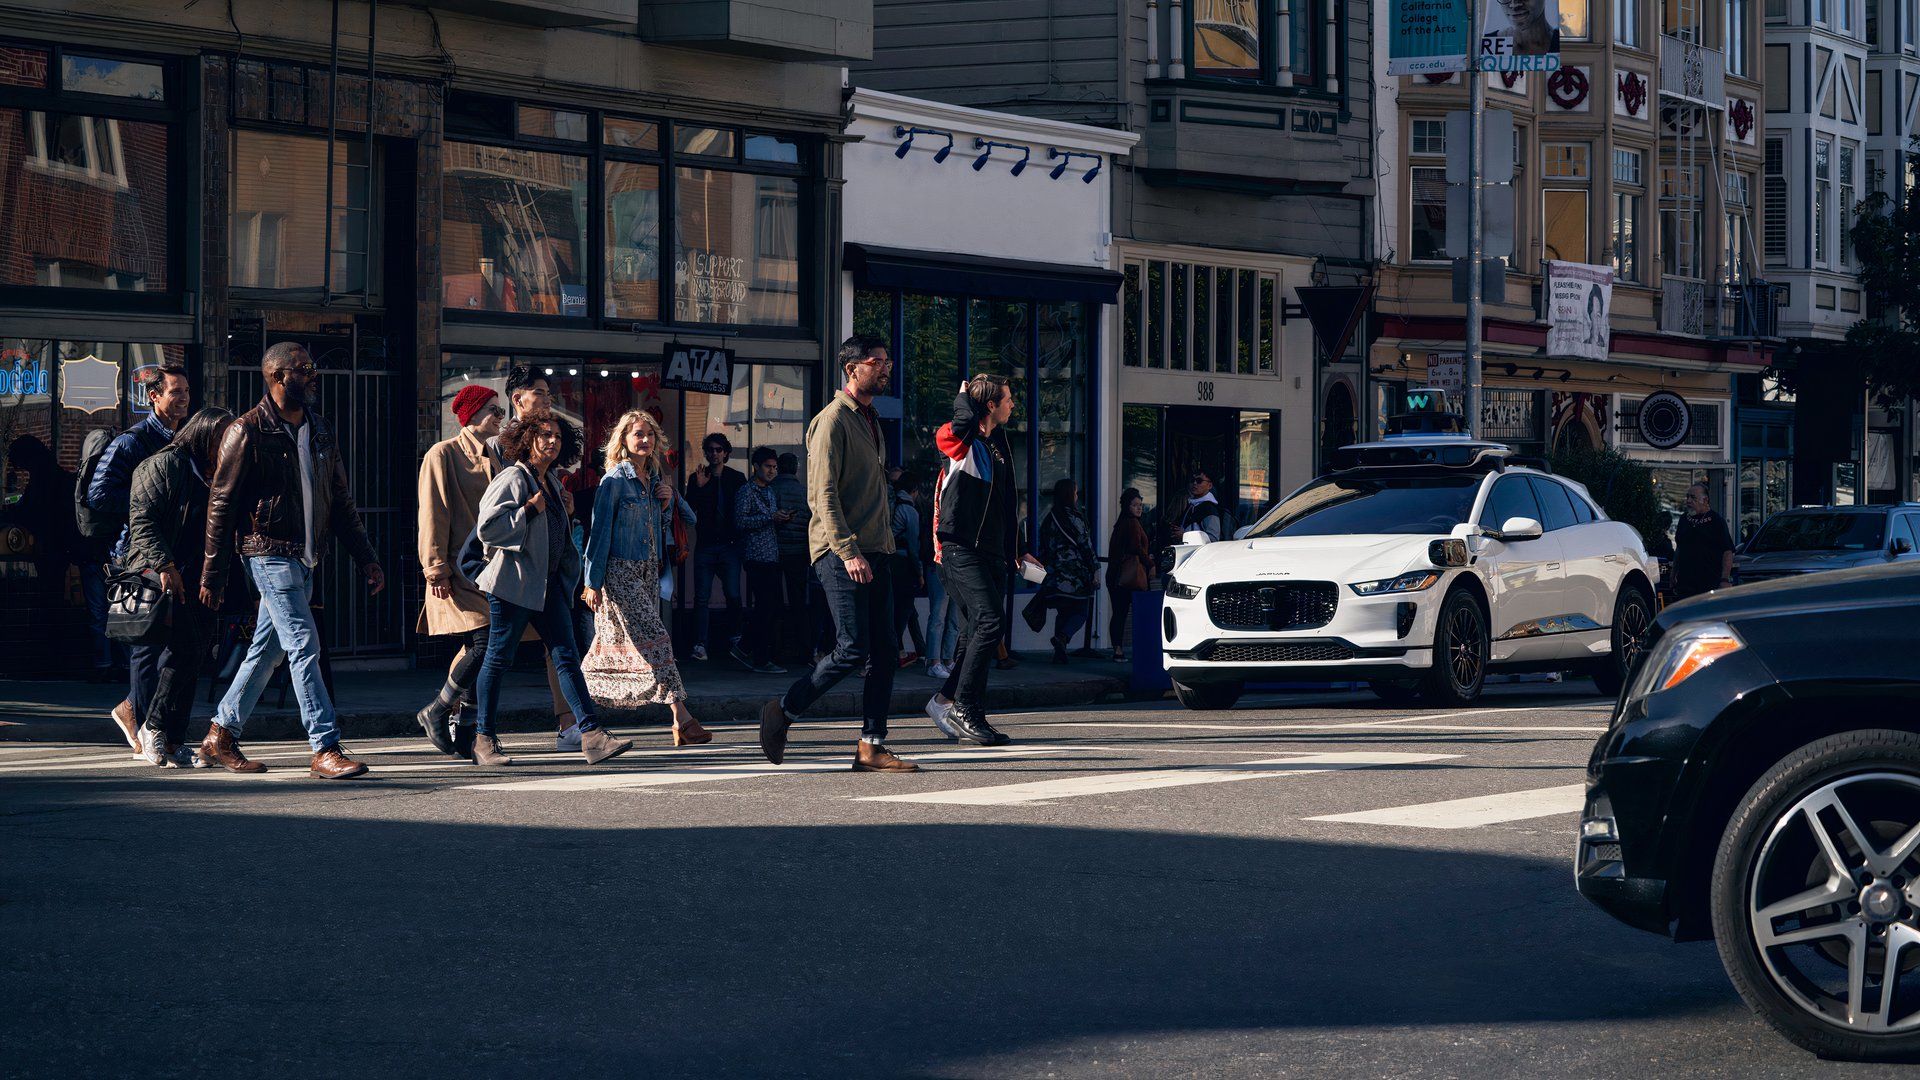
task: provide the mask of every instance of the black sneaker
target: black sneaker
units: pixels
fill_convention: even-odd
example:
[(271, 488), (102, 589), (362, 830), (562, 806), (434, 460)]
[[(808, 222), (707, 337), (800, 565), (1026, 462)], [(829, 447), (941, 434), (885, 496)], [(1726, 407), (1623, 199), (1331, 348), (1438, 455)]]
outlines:
[(989, 723), (984, 720), (977, 720), (976, 724), (990, 736), (992, 741), (984, 745), (997, 746), (1010, 744), (1013, 740), (1009, 736), (995, 728)]
[(754, 673), (766, 675), (788, 675), (787, 669), (769, 662), (749, 665), (749, 669)]
[(737, 644), (729, 649), (728, 658), (745, 670), (752, 672), (758, 670), (753, 662)]

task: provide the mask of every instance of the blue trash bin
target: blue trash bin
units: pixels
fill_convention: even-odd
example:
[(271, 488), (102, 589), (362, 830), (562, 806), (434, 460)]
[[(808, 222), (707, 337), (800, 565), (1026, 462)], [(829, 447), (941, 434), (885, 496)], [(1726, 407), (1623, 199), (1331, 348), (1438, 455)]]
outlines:
[(1159, 694), (1171, 689), (1171, 681), (1163, 666), (1161, 616), (1164, 593), (1158, 590), (1136, 592), (1132, 602), (1132, 645), (1129, 687), (1133, 694)]

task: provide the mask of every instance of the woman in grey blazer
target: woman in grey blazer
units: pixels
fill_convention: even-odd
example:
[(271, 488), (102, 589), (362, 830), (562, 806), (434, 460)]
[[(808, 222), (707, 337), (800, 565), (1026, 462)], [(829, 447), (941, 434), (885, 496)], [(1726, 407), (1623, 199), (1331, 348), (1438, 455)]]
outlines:
[(477, 711), (474, 760), (479, 765), (504, 766), (513, 763), (502, 751), (494, 731), (500, 684), (528, 624), (533, 624), (556, 669), (563, 694), (579, 723), (582, 753), (592, 765), (630, 750), (632, 742), (617, 739), (595, 721), (594, 705), (583, 678), (570, 603), (581, 577), (581, 556), (573, 539), (555, 470), (563, 445), (580, 446), (579, 438), (566, 439), (563, 427), (569, 421), (545, 409), (522, 414), (498, 438), (506, 466), (490, 483), (482, 498), (476, 529), (487, 561), (474, 583), (489, 599), (489, 635), (487, 652), (476, 687)]

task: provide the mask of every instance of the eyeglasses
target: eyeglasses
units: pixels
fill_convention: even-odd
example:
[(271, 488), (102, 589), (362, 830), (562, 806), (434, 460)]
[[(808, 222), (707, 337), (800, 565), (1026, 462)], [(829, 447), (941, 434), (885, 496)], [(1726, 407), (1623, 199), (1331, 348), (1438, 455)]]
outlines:
[(283, 370), (288, 374), (297, 375), (306, 378), (313, 378), (317, 373), (317, 368), (313, 365), (309, 364), (307, 365), (291, 366)]
[(893, 366), (893, 362), (890, 358), (876, 357), (871, 357), (857, 362), (858, 364), (878, 368), (888, 368)]

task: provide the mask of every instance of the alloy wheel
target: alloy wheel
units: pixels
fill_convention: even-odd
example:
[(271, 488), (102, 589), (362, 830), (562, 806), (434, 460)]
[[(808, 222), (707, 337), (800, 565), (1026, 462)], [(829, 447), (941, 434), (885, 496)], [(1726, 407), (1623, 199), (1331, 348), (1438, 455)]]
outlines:
[(1920, 967), (1920, 775), (1882, 771), (1833, 779), (1798, 800), (1774, 822), (1753, 862), (1747, 897), (1747, 924), (1757, 952), (1779, 991), (1812, 1017), (1849, 1032), (1892, 1034), (1920, 1030), (1920, 980), (1909, 976)]
[(1462, 690), (1470, 690), (1479, 683), (1484, 665), (1480, 644), (1482, 632), (1477, 609), (1470, 601), (1454, 605), (1448, 617), (1447, 629), (1449, 667), (1456, 686)]
[(1651, 624), (1651, 613), (1645, 602), (1636, 596), (1633, 601), (1626, 604), (1620, 616), (1622, 670), (1630, 673), (1645, 647), (1648, 630)]

